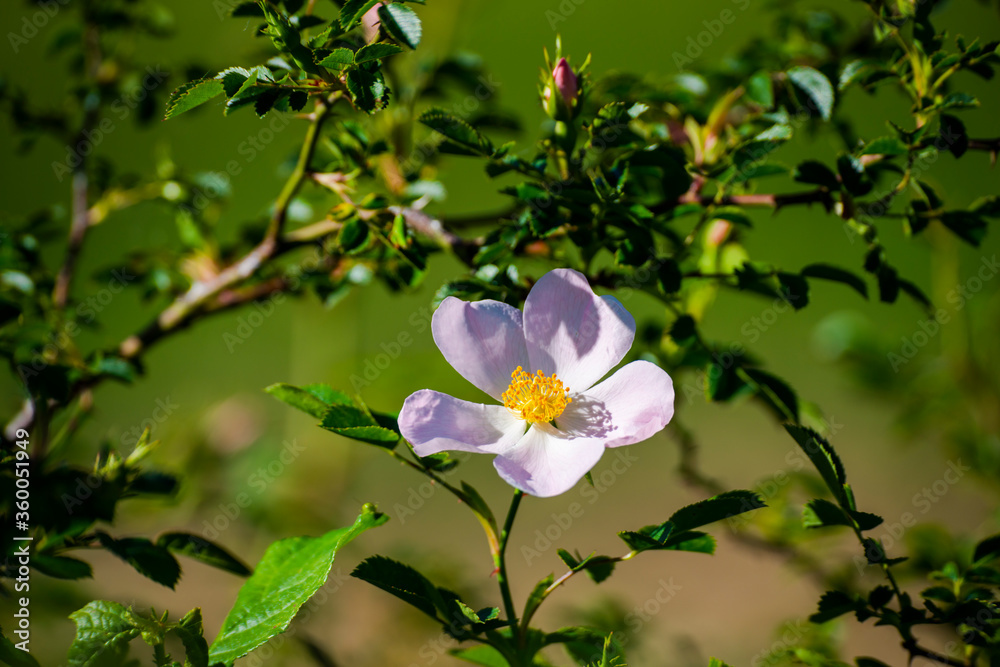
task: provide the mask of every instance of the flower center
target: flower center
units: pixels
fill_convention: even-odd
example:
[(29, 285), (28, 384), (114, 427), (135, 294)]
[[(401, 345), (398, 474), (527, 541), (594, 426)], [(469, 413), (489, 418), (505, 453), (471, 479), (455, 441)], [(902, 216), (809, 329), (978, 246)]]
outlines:
[(572, 400), (566, 395), (568, 390), (554, 374), (549, 378), (540, 370), (534, 375), (529, 375), (519, 366), (511, 373), (512, 380), (508, 388), (502, 395), (504, 406), (516, 416), (530, 423), (548, 423), (558, 417)]

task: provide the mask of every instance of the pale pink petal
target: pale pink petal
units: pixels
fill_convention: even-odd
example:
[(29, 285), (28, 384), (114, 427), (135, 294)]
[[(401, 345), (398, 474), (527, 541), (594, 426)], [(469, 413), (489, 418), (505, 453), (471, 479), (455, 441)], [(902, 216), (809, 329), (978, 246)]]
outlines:
[(526, 423), (515, 417), (503, 406), (478, 404), (457, 399), (446, 394), (429, 390), (421, 390), (409, 396), (404, 403), (398, 419), (400, 430), (404, 438), (410, 442), (418, 456), (425, 456), (447, 450), (495, 454), (504, 452), (513, 447), (524, 434)]
[(533, 424), (515, 446), (494, 459), (494, 465), (502, 479), (514, 487), (534, 496), (547, 497), (558, 495), (571, 489), (597, 463), (604, 451), (604, 445), (600, 440), (588, 438), (572, 438), (547, 424)]
[(671, 378), (666, 372), (654, 364), (646, 361), (635, 361), (624, 366), (607, 379), (580, 395), (572, 396), (573, 400), (556, 420), (557, 427), (571, 435), (602, 440), (607, 447), (615, 447), (637, 443), (647, 439), (664, 428), (674, 414), (674, 391)]
[(541, 370), (547, 374), (555, 372), (571, 392), (582, 392), (589, 388), (620, 362), (631, 346), (635, 332), (635, 320), (615, 297), (597, 297), (582, 273), (569, 269), (555, 269), (542, 276), (530, 291), (524, 306), (524, 335), (531, 364), (529, 372)]
[(450, 296), (440, 304), (432, 319), (432, 331), (435, 342), (448, 362), (467, 380), (499, 401), (510, 384), (512, 372), (520, 365), (530, 372), (523, 331), (521, 311), (511, 306), (494, 300), (466, 302)]

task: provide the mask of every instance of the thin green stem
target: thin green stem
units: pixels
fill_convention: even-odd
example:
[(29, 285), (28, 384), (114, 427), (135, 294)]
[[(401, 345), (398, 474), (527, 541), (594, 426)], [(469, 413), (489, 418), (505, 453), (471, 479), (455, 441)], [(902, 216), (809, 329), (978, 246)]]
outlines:
[(494, 558), (495, 565), (497, 569), (497, 578), (503, 601), (507, 618), (512, 634), (512, 639), (516, 641), (519, 646), (521, 637), (516, 613), (510, 590), (506, 566), (505, 552), (514, 520), (519, 506), (524, 494), (521, 490), (515, 490), (508, 513), (500, 534), (498, 551)]
[[(564, 584), (576, 574), (584, 570), (584, 568), (568, 570), (551, 584), (542, 592), (540, 602), (526, 613), (520, 624), (521, 632), (526, 633), (530, 622), (537, 610), (546, 599), (557, 589)], [(639, 553), (633, 550), (622, 556), (617, 557), (595, 558), (589, 562), (597, 564), (615, 563), (622, 562), (632, 559)]]
[(326, 101), (317, 101), (313, 116), (314, 120), (309, 126), (295, 167), (278, 197), (267, 232), (266, 238), (277, 244), (283, 227), (289, 205), (308, 176), (310, 163), (315, 152), (324, 122), (328, 117), (335, 102), (341, 97), (342, 93), (338, 91), (330, 96)]

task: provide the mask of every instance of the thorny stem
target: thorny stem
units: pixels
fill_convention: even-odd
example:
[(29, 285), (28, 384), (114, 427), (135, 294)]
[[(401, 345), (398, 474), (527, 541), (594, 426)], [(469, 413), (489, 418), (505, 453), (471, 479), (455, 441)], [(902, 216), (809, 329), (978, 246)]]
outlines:
[(278, 197), (265, 235), (261, 242), (243, 258), (220, 272), (212, 280), (196, 282), (139, 335), (131, 337), (122, 343), (118, 351), (124, 358), (133, 358), (139, 355), (148, 344), (163, 336), (166, 332), (182, 327), (214, 297), (223, 291), (252, 276), (264, 263), (290, 248), (282, 243), (281, 235), (287, 216), (288, 207), (308, 176), (309, 166), (320, 136), (323, 123), (329, 116), (333, 105), (342, 95), (338, 91), (325, 101), (318, 101), (305, 137), (296, 165)]

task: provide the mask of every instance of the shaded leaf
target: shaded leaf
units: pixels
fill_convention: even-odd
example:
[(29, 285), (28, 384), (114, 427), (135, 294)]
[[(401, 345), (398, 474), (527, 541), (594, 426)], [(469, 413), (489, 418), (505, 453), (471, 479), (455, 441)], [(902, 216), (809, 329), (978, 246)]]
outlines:
[(442, 135), (447, 139), (472, 152), (479, 155), (491, 155), (494, 151), (491, 142), (465, 121), (440, 109), (431, 109), (420, 115), (419, 121)]
[(868, 297), (868, 290), (867, 283), (859, 276), (851, 272), (828, 264), (820, 263), (815, 263), (804, 267), (799, 273), (806, 277), (842, 283), (850, 287), (867, 299)]
[(174, 588), (181, 575), (180, 567), (178, 563), (168, 550), (163, 547), (153, 544), (150, 540), (143, 538), (128, 538), (114, 539), (104, 533), (97, 533), (100, 542), (106, 549), (131, 565), (141, 574), (169, 588)]
[(247, 576), (251, 574), (251, 570), (242, 562), (223, 548), (200, 536), (181, 532), (169, 532), (159, 536), (156, 541), (157, 546), (163, 547), (174, 553), (184, 555), (204, 563), (240, 576)]
[(382, 27), (398, 42), (407, 46), (412, 49), (416, 49), (422, 38), (422, 27), (420, 19), (414, 11), (400, 3), (386, 3), (379, 7), (378, 12)]
[(757, 493), (746, 490), (736, 490), (723, 493), (687, 506), (675, 512), (668, 521), (673, 524), (675, 532), (686, 531), (757, 509), (763, 508), (767, 505)]
[(844, 526), (849, 527), (853, 525), (850, 518), (839, 506), (824, 499), (815, 499), (808, 502), (803, 509), (803, 528), (814, 528), (838, 526)]

